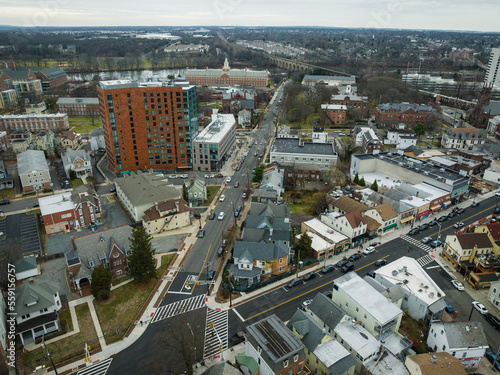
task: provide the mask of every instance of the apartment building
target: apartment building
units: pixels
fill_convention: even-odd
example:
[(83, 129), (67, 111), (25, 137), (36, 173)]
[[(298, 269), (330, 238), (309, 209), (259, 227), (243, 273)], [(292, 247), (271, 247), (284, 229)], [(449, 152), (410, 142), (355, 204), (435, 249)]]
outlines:
[(500, 84), (500, 76), (499, 72), (500, 66), (500, 48), (492, 48), (489, 58), (487, 70), (485, 75), (484, 82), (487, 85), (496, 84)]
[(466, 149), (471, 149), (475, 145), (480, 145), (486, 143), (486, 131), (470, 127), (468, 128), (447, 128), (442, 137), (441, 143), (443, 148)]
[(37, 114), (15, 115), (6, 115), (0, 116), (0, 129), (7, 130), (11, 133), (20, 130), (28, 130), (32, 132), (43, 130), (51, 130), (55, 132), (69, 128), (69, 123), (67, 115), (62, 113), (58, 113), (54, 114)]
[(18, 173), (24, 193), (40, 190), (47, 190), (52, 188), (51, 177), (50, 178), (49, 168), (43, 151), (35, 150), (28, 150), (17, 155)]
[(408, 103), (401, 103), (395, 104), (390, 103), (386, 104), (380, 104), (377, 108), (375, 117), (378, 122), (385, 125), (390, 124), (403, 123), (409, 125), (414, 125), (418, 123), (431, 123), (434, 119), (435, 109), (427, 105)]
[(126, 171), (136, 171), (140, 169), (179, 169), (184, 170), (192, 167), (192, 143), (198, 132), (198, 120), (196, 104), (196, 87), (183, 83), (161, 82), (148, 82), (140, 83), (129, 80), (116, 80), (112, 81), (101, 81), (97, 89), (108, 163), (111, 170), (118, 173)]
[(270, 155), (270, 162), (276, 162), (285, 166), (291, 166), (300, 165), (300, 170), (315, 170), (326, 171), (337, 166), (338, 156), (334, 149), (334, 145), (329, 143), (323, 143), (303, 142), (297, 138), (276, 138), (271, 146)]
[(347, 108), (345, 105), (333, 104), (321, 104), (321, 119), (320, 121), (323, 127), (324, 126), (341, 125), (345, 124), (346, 120), (347, 112)]
[(56, 101), (57, 108), (59, 113), (65, 113), (69, 116), (99, 116), (99, 98), (81, 98), (61, 97)]

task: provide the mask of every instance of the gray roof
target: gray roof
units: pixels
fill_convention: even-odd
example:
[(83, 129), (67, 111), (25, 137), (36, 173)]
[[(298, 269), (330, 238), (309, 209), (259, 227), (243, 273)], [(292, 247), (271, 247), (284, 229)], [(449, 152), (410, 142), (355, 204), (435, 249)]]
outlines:
[(379, 282), (373, 278), (369, 276), (365, 276), (363, 279), (369, 284), (373, 287), (390, 301), (395, 303), (405, 297), (405, 293), (403, 289), (400, 285), (394, 285), (390, 287), (386, 287)]
[(270, 228), (284, 230), (290, 230), (291, 222), (289, 218), (271, 217), (251, 215), (247, 215), (246, 222), (246, 227), (251, 228), (259, 228), (257, 229)]
[(53, 79), (66, 75), (66, 73), (62, 68), (56, 67), (32, 67), (28, 68), (31, 69), (36, 75), (39, 71), (48, 77), (49, 79)]
[(30, 69), (28, 68), (20, 67), (15, 70), (9, 69), (11, 68), (1, 69), (0, 72), (6, 73), (10, 78), (15, 79), (24, 79), (28, 78), (28, 76)]
[(151, 205), (157, 202), (180, 198), (180, 192), (168, 182), (167, 178), (163, 177), (161, 173), (138, 173), (133, 173), (129, 176), (126, 175), (121, 178), (115, 179), (115, 183), (119, 189), (121, 189), (133, 206), (147, 205), (147, 204)]
[(103, 136), (103, 129), (104, 128), (100, 127), (95, 129), (90, 133), (90, 137), (94, 137)]
[(444, 323), (439, 322), (435, 323), (431, 323), (430, 329), (433, 329), (439, 333), (443, 329), (448, 341), (448, 346), (449, 350), (461, 348), (467, 348), (488, 347), (488, 343), (481, 322), (460, 322)]
[(101, 259), (104, 258), (109, 259), (110, 251), (115, 243), (119, 249), (126, 254), (130, 247), (130, 243), (129, 238), (131, 237), (133, 228), (128, 225), (121, 226), (98, 232), (74, 238), (73, 241), (74, 250), (72, 249), (65, 254), (68, 264), (77, 257), (87, 268), (92, 269), (89, 261), (93, 261), (95, 267), (101, 264)]
[(270, 188), (258, 188), (260, 189), (255, 189), (252, 195), (252, 200), (255, 200), (257, 203), (259, 200), (258, 198), (272, 199), (276, 200), (279, 193), (275, 190)]
[(283, 188), (283, 174), (281, 174), (275, 171), (270, 171), (264, 175), (261, 184), (261, 188), (267, 187), (274, 188), (278, 190), (282, 190)]
[(54, 295), (60, 290), (59, 283), (57, 282), (35, 278), (31, 281), (25, 281), (15, 289), (16, 295), (16, 313), (20, 316), (36, 312), (50, 307), (55, 306), (55, 299)]
[(281, 241), (286, 241), (291, 244), (292, 236), (292, 231), (288, 230), (273, 229), (272, 234), (269, 228), (265, 228), (261, 229), (257, 228), (252, 228), (244, 227), (242, 232), (241, 239), (243, 241), (255, 242), (264, 243), (268, 243), (270, 238), (272, 242)]
[(234, 276), (238, 278), (248, 278), (252, 279), (256, 276), (260, 275), (262, 271), (262, 269), (254, 266), (252, 269), (239, 269), (237, 265), (233, 264), (231, 264), (229, 270), (230, 273)]
[(307, 154), (322, 155), (335, 156), (336, 154), (333, 147), (333, 144), (329, 143), (323, 143), (303, 142), (297, 138), (276, 138), (271, 147), (271, 152), (279, 153), (300, 154)]
[(311, 352), (315, 350), (318, 345), (320, 345), (322, 340), (326, 333), (323, 332), (323, 327), (318, 324), (310, 315), (301, 310), (297, 309), (292, 318), (288, 321), (287, 326), (289, 329), (293, 331), (293, 327), (299, 335), (303, 336), (301, 339), (302, 342)]
[(252, 202), (248, 215), (256, 215), (269, 217), (273, 216), (275, 218), (290, 218), (290, 208), (285, 205), (278, 205), (271, 202), (262, 203), (258, 202)]
[(334, 329), (344, 318), (346, 314), (334, 301), (326, 296), (322, 293), (318, 293), (314, 298), (312, 303), (307, 308), (322, 321), (328, 328)]
[(289, 249), (283, 242), (279, 241), (273, 244), (243, 241), (236, 241), (234, 246), (233, 257), (239, 259), (243, 257), (246, 257), (252, 260), (264, 260), (270, 262), (274, 259), (281, 258), (289, 255)]
[(44, 152), (37, 150), (28, 150), (17, 155), (18, 170), (18, 174), (21, 175), (28, 173), (34, 170), (41, 171), (49, 171), (49, 167), (48, 167)]
[(84, 161), (90, 161), (90, 153), (86, 149), (82, 149), (74, 150), (70, 148), (67, 148), (61, 156), (64, 166), (70, 165), (74, 163), (76, 159), (80, 158)]
[(99, 102), (98, 98), (78, 98), (66, 97), (62, 97), (57, 100), (56, 104), (82, 104), (97, 105), (100, 103)]
[(19, 273), (31, 270), (37, 268), (37, 261), (36, 259), (33, 255), (32, 257), (26, 257), (19, 260), (14, 263), (15, 267), (16, 273)]
[(483, 106), (483, 112), (492, 116), (500, 115), (500, 101), (490, 101), (490, 103), (486, 105)]
[(419, 112), (430, 112), (435, 111), (435, 109), (429, 106), (420, 104), (400, 103), (395, 104), (391, 103), (384, 103), (386, 104), (381, 104), (377, 107), (381, 112), (385, 112), (390, 109), (396, 110), (397, 111), (401, 111), (401, 113), (408, 112), (406, 111), (412, 110), (418, 113)]
[(351, 82), (355, 83), (356, 79), (356, 78), (352, 76), (348, 77), (344, 76), (336, 76), (316, 75), (305, 75), (303, 79), (303, 81), (324, 81), (337, 80), (341, 80), (347, 82)]

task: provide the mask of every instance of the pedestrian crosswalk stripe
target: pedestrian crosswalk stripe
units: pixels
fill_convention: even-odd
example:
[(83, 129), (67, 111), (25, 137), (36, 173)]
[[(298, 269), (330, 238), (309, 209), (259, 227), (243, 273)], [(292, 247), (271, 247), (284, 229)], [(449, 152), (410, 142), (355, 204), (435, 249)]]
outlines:
[(166, 319), (173, 316), (181, 314), (201, 308), (205, 306), (205, 295), (203, 294), (194, 297), (182, 300), (166, 305), (160, 307), (156, 311), (151, 320), (151, 323)]
[[(203, 357), (206, 359), (214, 356), (220, 354), (220, 352), (228, 349), (228, 311), (221, 311), (208, 309), (207, 312), (205, 332), (204, 352)], [(219, 350), (219, 345), (221, 346), (221, 350)]]
[(418, 263), (423, 267), (428, 264), (434, 261), (434, 259), (428, 254), (418, 259), (417, 260)]
[(431, 251), (432, 249), (431, 247), (407, 235), (402, 235), (401, 238), (406, 241), (410, 243), (415, 246), (419, 247), (420, 248), (427, 252)]
[(99, 362), (96, 364), (88, 367), (75, 373), (77, 375), (105, 375), (111, 363), (112, 359), (113, 358), (109, 358), (109, 359)]

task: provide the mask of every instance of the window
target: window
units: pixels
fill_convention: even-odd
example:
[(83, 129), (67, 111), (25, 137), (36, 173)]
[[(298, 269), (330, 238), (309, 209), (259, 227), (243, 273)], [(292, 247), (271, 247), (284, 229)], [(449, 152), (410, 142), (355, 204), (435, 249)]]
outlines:
[(297, 362), (299, 358), (299, 355), (298, 354), (294, 355), (294, 359), (293, 357), (295, 363), (296, 362)]
[(283, 361), (283, 367), (286, 368), (288, 367), (289, 363), (289, 362), (290, 361), (287, 360)]

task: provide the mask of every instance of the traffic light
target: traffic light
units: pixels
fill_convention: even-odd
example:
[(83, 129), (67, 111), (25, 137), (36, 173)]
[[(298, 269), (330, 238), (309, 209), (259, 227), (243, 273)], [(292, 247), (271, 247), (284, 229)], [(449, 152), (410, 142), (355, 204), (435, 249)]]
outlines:
[(186, 287), (189, 287), (189, 283), (190, 282), (186, 281)]
[(198, 281), (196, 281), (196, 285), (200, 285), (200, 282)]
[(221, 351), (221, 344), (219, 344), (219, 351)]

